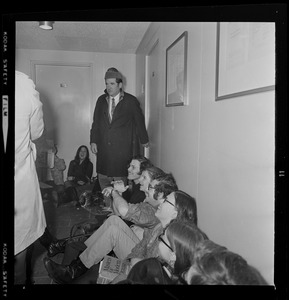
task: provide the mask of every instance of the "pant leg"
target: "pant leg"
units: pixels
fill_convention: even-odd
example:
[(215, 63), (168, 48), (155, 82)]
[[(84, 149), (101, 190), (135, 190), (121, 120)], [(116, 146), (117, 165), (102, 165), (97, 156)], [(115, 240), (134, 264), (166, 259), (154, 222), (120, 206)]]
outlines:
[(101, 261), (103, 257), (113, 250), (117, 257), (121, 259), (126, 258), (133, 248), (140, 240), (121, 218), (113, 215), (106, 220), (101, 227), (90, 236), (85, 242), (87, 247), (79, 256), (84, 265), (89, 268)]
[(33, 284), (32, 275), (33, 272), (32, 259), (34, 248), (34, 244), (36, 243), (32, 243), (27, 249), (26, 258), (26, 284)]
[(45, 248), (47, 251), (49, 246), (54, 240), (55, 242), (55, 239), (50, 232), (47, 227), (46, 227), (44, 232), (42, 236), (39, 239), (40, 242), (43, 247), (45, 247)]
[(27, 248), (21, 252), (14, 257), (14, 284), (23, 284), (23, 286), (26, 282), (26, 260)]
[(65, 247), (65, 250), (62, 263), (64, 265), (69, 265), (72, 261), (76, 259), (82, 251), (86, 249), (84, 242), (74, 242), (70, 243), (67, 243)]

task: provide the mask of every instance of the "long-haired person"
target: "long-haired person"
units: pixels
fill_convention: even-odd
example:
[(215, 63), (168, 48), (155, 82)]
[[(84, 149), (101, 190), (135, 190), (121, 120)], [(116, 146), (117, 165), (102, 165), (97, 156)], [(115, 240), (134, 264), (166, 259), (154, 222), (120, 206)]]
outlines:
[(71, 161), (70, 161), (68, 170), (67, 175), (67, 181), (65, 182), (66, 196), (66, 202), (75, 201), (79, 207), (79, 202), (78, 204), (80, 194), (87, 189), (91, 189), (87, 186), (90, 185), (93, 171), (93, 165), (89, 157), (89, 151), (87, 146), (82, 145), (77, 148), (75, 158)]
[(255, 268), (247, 263), (247, 262), (243, 257), (238, 254), (228, 250), (226, 247), (219, 245), (210, 240), (206, 240), (199, 244), (196, 250), (196, 255), (194, 263), (190, 268), (185, 277), (188, 284), (195, 285), (267, 285), (267, 283), (259, 271)]
[(168, 270), (170, 274), (172, 279), (182, 283), (186, 282), (183, 279), (185, 274), (194, 262), (195, 257), (196, 253), (196, 249), (200, 242), (208, 239), (207, 235), (198, 228), (194, 223), (179, 219), (180, 220), (173, 220), (167, 227), (163, 234), (159, 238), (159, 256), (160, 260), (167, 263)]
[(158, 236), (158, 257), (154, 258), (147, 258), (140, 261), (135, 264), (130, 271), (126, 280), (117, 283), (122, 284), (187, 284), (184, 279), (184, 275), (191, 266), (194, 260), (195, 250), (198, 244), (202, 241), (206, 240), (207, 238), (206, 234), (201, 231), (193, 222), (184, 221), (175, 219), (168, 225), (162, 234)]
[[(177, 190), (164, 197), (161, 192), (166, 184), (165, 180), (162, 180), (159, 184), (157, 181), (153, 180), (149, 187), (150, 198), (157, 197), (163, 198), (162, 202), (159, 206), (155, 214), (158, 219), (161, 222), (153, 228), (149, 229), (145, 229), (143, 239), (135, 246), (127, 257), (131, 261), (131, 268), (137, 263), (144, 259), (158, 257), (159, 253), (158, 247), (159, 243), (158, 237), (162, 234), (164, 230), (172, 220), (182, 220), (197, 224), (197, 205), (195, 199), (183, 191)], [(125, 275), (119, 275), (112, 283), (117, 283), (126, 279)]]

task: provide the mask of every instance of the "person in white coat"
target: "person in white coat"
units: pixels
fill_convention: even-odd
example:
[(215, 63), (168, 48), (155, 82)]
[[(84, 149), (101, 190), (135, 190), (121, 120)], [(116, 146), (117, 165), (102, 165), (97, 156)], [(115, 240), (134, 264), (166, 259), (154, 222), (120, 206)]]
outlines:
[(33, 141), (42, 135), (44, 127), (42, 104), (39, 98), (39, 93), (35, 90), (35, 86), (32, 80), (28, 76), (23, 73), (16, 71), (15, 74), (15, 187), (15, 209), (14, 216), (15, 220), (14, 245), (14, 255), (15, 259), (14, 270), (14, 284), (25, 284), (26, 278), (26, 266), (25, 262), (26, 258), (27, 248), (43, 235), (46, 227), (46, 222), (41, 194), (35, 165), (36, 155), (36, 148)]

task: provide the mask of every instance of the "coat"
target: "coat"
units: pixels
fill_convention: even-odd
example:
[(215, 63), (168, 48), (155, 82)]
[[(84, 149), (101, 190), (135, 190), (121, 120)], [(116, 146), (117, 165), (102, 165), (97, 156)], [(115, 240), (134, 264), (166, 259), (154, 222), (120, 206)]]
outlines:
[[(109, 122), (108, 103), (109, 97), (105, 94), (101, 95), (97, 100), (94, 112), (92, 125), (90, 133), (90, 143), (96, 143), (97, 147), (97, 172), (111, 177), (122, 177), (127, 176), (127, 167), (134, 154), (134, 144), (139, 141), (142, 145), (148, 143), (148, 135), (145, 125), (144, 116), (137, 98), (130, 94), (121, 91), (120, 100), (115, 108), (111, 123)], [(135, 139), (136, 135), (138, 137), (137, 141)]]
[(39, 99), (39, 94), (35, 89), (33, 81), (29, 79), (27, 75), (16, 71), (15, 86), (15, 187), (15, 210), (14, 215), (15, 229), (14, 239), (15, 243), (14, 250), (14, 256), (24, 250), (41, 236), (44, 232), (46, 226), (46, 222), (41, 194), (35, 165), (36, 155), (36, 149), (35, 145), (32, 141), (38, 138), (42, 135), (44, 127), (42, 105)]

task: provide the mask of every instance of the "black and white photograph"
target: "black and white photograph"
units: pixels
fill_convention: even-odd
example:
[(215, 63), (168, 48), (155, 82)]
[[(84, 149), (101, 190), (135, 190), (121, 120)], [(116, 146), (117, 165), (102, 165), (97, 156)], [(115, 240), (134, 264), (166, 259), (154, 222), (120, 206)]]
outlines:
[(113, 294), (113, 299), (135, 296), (165, 299), (188, 299), (187, 294), (225, 296), (228, 292), (231, 300), (240, 295), (252, 299), (257, 296), (264, 299), (286, 299), (288, 272), (288, 246), (286, 165), (287, 127), (287, 4), (224, 5), (176, 7), (112, 8), (43, 11), (31, 10), (2, 12), (2, 142), (1, 146), (2, 226), (2, 298), (34, 295), (58, 297), (60, 291), (100, 297), (100, 292)]

